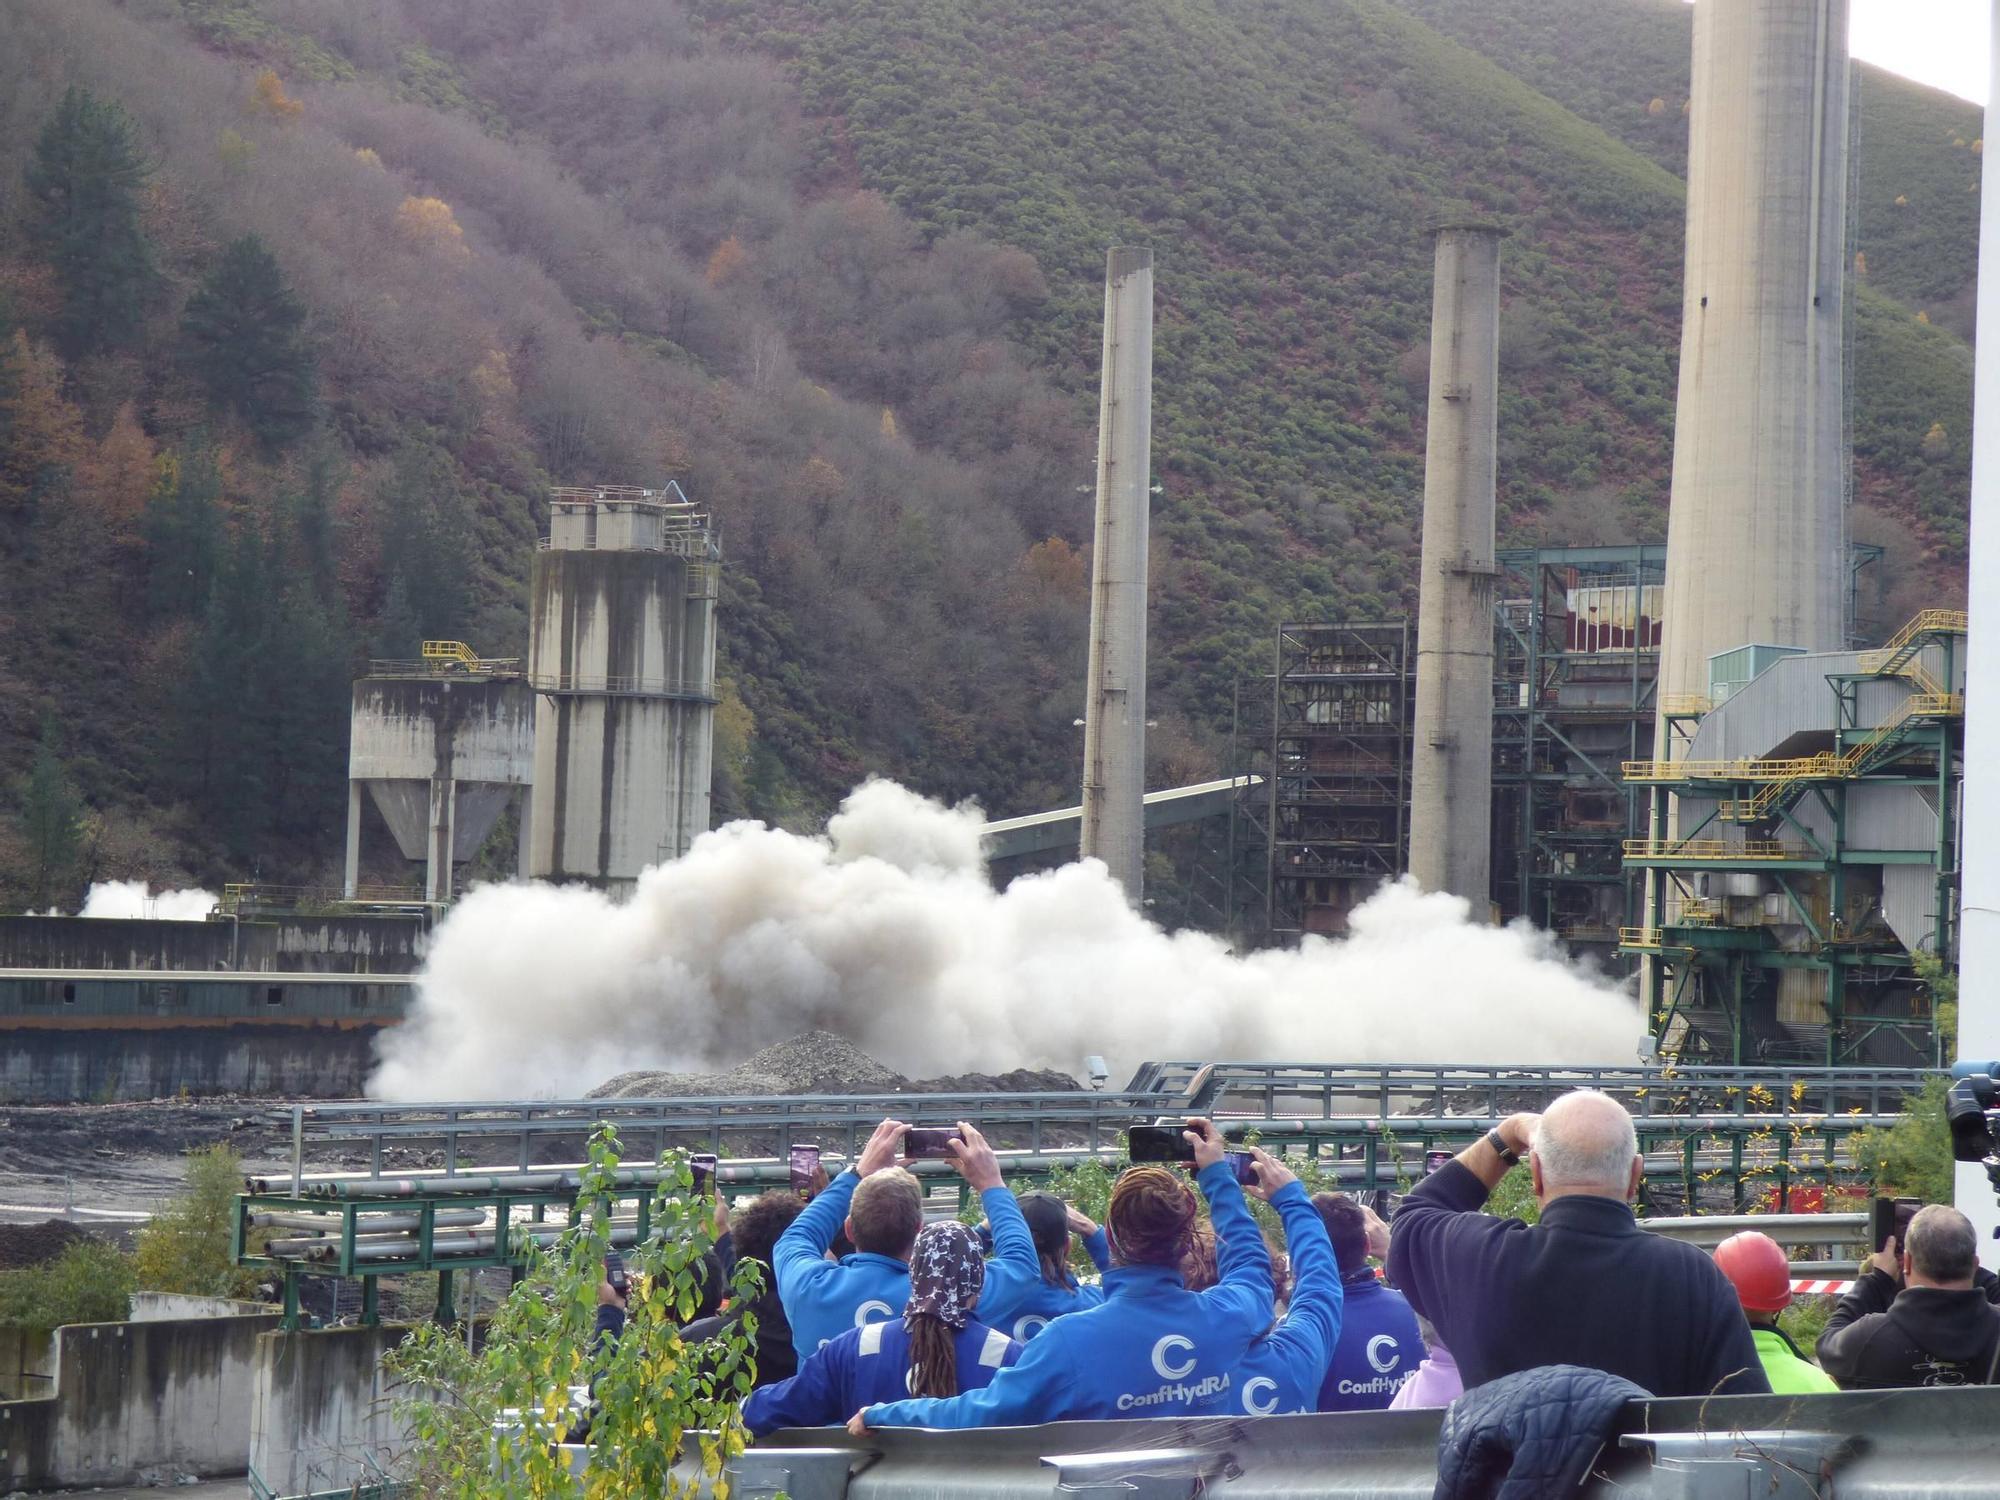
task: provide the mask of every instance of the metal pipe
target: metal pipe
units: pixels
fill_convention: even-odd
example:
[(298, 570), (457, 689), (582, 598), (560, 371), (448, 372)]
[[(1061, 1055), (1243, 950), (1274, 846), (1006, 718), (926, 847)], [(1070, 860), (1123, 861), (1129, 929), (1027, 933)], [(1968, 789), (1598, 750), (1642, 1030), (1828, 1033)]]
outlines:
[(1493, 593), (1498, 570), (1495, 557), (1500, 227), (1479, 222), (1437, 225), (1412, 753), (1409, 871), (1427, 891), (1448, 891), (1470, 902), (1475, 919), (1485, 921), (1492, 909), (1490, 877), (1492, 770)]
[(1107, 258), (1094, 554), (1087, 682), (1080, 853), (1103, 861), (1135, 907), (1142, 901), (1145, 752), (1149, 503), (1151, 484), (1150, 435), (1153, 292), (1152, 251), (1140, 248), (1113, 248)]
[[(339, 1235), (344, 1227), (339, 1214), (255, 1212), (249, 1216), (250, 1227), (303, 1230)], [(356, 1236), (414, 1231), (420, 1226), (421, 1215), (409, 1213), (371, 1213), (358, 1214), (356, 1221)], [(483, 1209), (440, 1209), (435, 1212), (434, 1223), (440, 1227), (474, 1226), (485, 1222), (489, 1214)]]

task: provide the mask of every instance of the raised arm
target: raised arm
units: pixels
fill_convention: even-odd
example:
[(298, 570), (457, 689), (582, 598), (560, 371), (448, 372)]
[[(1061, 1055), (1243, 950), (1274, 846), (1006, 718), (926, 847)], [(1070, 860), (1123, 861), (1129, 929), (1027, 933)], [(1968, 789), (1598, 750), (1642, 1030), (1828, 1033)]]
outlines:
[(1297, 1343), (1317, 1366), (1321, 1380), (1338, 1340), (1342, 1321), (1344, 1296), (1336, 1259), (1325, 1223), (1296, 1177), (1278, 1159), (1260, 1149), (1255, 1151), (1260, 1179), (1252, 1191), (1269, 1203), (1281, 1219), (1294, 1278), (1288, 1312), (1282, 1331), (1289, 1342)]
[(785, 1229), (773, 1248), (773, 1260), (780, 1296), (789, 1302), (801, 1281), (815, 1275), (814, 1268), (830, 1264), (824, 1259), (845, 1221), (852, 1196), (861, 1179), (852, 1168), (837, 1175)]
[[(1450, 1346), (1453, 1338), (1451, 1290), (1467, 1268), (1485, 1263), (1487, 1251), (1480, 1247), (1488, 1238), (1520, 1227), (1518, 1222), (1484, 1215), (1478, 1211), (1511, 1165), (1483, 1138), (1417, 1185), (1395, 1213), (1386, 1263), (1389, 1280), (1402, 1291), (1414, 1309), (1433, 1320)], [(1502, 1122), (1497, 1131), (1515, 1153), (1526, 1153), (1538, 1116), (1520, 1113)], [(1452, 1265), (1463, 1258), (1457, 1275)]]
[(1269, 1249), (1247, 1207), (1241, 1187), (1224, 1159), (1225, 1144), (1219, 1130), (1207, 1119), (1194, 1119), (1186, 1133), (1196, 1144), (1197, 1182), (1207, 1200), (1217, 1248), (1218, 1284), (1198, 1295), (1240, 1325), (1245, 1337), (1253, 1337), (1270, 1326), (1274, 1304), (1274, 1287)]

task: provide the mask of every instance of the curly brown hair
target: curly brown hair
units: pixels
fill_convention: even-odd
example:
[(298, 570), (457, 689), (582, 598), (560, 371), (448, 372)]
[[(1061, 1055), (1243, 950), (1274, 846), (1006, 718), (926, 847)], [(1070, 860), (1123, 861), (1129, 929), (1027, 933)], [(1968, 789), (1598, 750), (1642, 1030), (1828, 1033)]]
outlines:
[(1134, 1166), (1121, 1175), (1114, 1186), (1105, 1220), (1116, 1260), (1122, 1264), (1148, 1264), (1179, 1268), (1192, 1245), (1198, 1210), (1197, 1196), (1181, 1174), (1160, 1166)]

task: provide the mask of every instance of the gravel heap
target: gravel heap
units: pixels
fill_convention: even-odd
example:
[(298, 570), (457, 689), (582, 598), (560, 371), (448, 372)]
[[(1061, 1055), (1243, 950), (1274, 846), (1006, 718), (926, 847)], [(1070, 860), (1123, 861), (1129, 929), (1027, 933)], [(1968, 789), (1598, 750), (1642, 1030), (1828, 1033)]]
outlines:
[(1080, 1088), (1078, 1081), (1062, 1073), (1020, 1070), (1000, 1075), (976, 1074), (914, 1082), (886, 1067), (837, 1034), (813, 1030), (768, 1047), (726, 1073), (629, 1072), (612, 1078), (590, 1092), (591, 1098), (645, 1098), (721, 1095), (764, 1096), (814, 1094), (1065, 1091)]
[(38, 1224), (0, 1224), (0, 1268), (15, 1269), (39, 1265), (57, 1258), (73, 1244), (90, 1240), (94, 1237), (65, 1220), (50, 1219)]

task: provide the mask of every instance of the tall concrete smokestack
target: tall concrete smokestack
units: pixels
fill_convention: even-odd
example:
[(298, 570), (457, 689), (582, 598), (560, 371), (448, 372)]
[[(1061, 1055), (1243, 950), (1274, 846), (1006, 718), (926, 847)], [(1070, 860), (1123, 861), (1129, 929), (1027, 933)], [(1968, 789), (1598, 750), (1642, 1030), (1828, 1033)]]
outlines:
[(1467, 899), (1480, 919), (1490, 911), (1491, 772), (1499, 314), (1499, 245), (1504, 232), (1494, 225), (1469, 223), (1437, 227), (1421, 563), (1415, 714), (1413, 727), (1409, 869), (1426, 890), (1451, 892)]
[(1082, 798), (1081, 854), (1102, 859), (1136, 906), (1142, 897), (1145, 739), (1153, 273), (1150, 249), (1113, 248), (1107, 260), (1094, 555)]
[[(1846, 446), (1843, 348), (1849, 76), (1847, 0), (1699, 0), (1695, 13), (1682, 341), (1665, 585), (1660, 698), (1709, 696), (1708, 657), (1748, 643), (1835, 650), (1845, 644), (1847, 587)], [(1670, 753), (1663, 723), (1659, 752)]]

